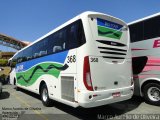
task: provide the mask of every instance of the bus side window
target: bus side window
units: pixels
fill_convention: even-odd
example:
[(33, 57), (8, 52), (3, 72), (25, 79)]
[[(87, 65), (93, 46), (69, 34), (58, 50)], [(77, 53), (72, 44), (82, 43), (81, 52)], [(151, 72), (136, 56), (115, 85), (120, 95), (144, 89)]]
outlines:
[(39, 56), (42, 56), (47, 55), (47, 50), (45, 51), (40, 51)]
[(54, 46), (53, 49), (53, 53), (55, 53), (61, 51), (62, 51), (62, 47), (60, 46)]
[(34, 53), (34, 58), (40, 57), (39, 56), (39, 54), (38, 53)]
[(68, 40), (67, 47), (68, 49), (72, 49), (77, 47), (77, 41), (78, 43), (77, 38), (77, 26), (74, 24), (73, 24), (69, 26), (67, 30), (69, 31), (67, 31), (68, 33), (68, 37), (67, 35)]
[(63, 46), (63, 50), (65, 50), (65, 45), (66, 45), (64, 41)]
[(18, 61), (18, 63), (21, 63), (22, 62), (22, 58), (19, 58)]
[(31, 60), (32, 59), (32, 55), (31, 57), (27, 57), (27, 60)]

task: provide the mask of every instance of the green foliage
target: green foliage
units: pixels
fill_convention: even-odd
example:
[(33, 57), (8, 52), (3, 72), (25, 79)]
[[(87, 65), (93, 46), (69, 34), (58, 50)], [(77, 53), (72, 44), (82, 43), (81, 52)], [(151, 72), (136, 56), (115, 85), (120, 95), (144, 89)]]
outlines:
[(6, 59), (0, 59), (0, 66), (7, 66), (8, 62), (8, 60)]

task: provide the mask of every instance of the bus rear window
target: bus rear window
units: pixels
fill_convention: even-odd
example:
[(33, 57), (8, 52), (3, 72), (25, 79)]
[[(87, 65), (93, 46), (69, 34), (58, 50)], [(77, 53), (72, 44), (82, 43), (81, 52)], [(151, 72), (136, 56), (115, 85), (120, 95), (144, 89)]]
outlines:
[(106, 20), (98, 18), (97, 17), (97, 22), (98, 32), (98, 36), (106, 37), (110, 38), (114, 38), (115, 39), (120, 40), (121, 36), (122, 36), (122, 31), (120, 31), (123, 26), (114, 22), (113, 22)]

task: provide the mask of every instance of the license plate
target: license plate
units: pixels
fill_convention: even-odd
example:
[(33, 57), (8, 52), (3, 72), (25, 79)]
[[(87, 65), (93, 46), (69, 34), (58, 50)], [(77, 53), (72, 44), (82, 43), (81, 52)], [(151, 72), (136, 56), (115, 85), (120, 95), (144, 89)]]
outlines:
[(117, 93), (112, 93), (112, 95), (114, 98), (122, 96), (121, 95), (121, 93), (119, 92), (115, 92)]

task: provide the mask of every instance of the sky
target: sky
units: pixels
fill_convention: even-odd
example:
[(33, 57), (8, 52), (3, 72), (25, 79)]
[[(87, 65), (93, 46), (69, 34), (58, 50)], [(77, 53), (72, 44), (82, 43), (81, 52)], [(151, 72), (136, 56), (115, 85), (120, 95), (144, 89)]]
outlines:
[[(77, 15), (83, 12), (88, 11), (93, 11), (100, 12), (114, 16), (119, 18), (123, 20), (127, 23), (144, 17), (150, 15), (160, 12), (160, 1), (158, 0), (0, 0), (0, 33), (2, 33), (13, 37), (20, 40), (32, 42), (34, 41), (63, 23)], [(0, 50), (11, 51), (13, 50), (11, 49), (0, 45)]]

